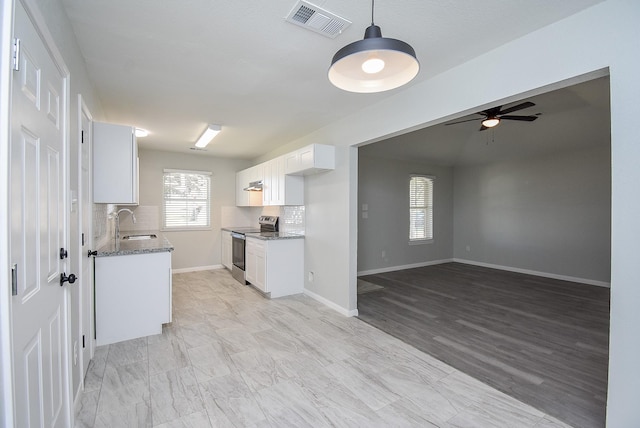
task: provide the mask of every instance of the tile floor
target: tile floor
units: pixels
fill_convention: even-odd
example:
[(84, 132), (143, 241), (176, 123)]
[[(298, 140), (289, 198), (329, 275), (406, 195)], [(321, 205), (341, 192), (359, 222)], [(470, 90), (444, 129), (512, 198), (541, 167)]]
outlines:
[(355, 318), (347, 318), (305, 296), (269, 300), (236, 282), (225, 269), (173, 275), (173, 323), (165, 326), (162, 334), (97, 348), (85, 381), (85, 389), (76, 417), (76, 427), (397, 427), (568, 427), (553, 418), (481, 383), (408, 345)]

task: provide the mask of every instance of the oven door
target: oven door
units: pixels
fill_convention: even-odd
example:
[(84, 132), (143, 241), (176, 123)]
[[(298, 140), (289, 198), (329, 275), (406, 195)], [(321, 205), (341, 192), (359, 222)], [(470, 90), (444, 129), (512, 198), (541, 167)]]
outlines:
[(245, 246), (246, 242), (245, 239), (245, 235), (237, 233), (232, 232), (232, 276), (237, 280), (243, 284), (245, 284)]

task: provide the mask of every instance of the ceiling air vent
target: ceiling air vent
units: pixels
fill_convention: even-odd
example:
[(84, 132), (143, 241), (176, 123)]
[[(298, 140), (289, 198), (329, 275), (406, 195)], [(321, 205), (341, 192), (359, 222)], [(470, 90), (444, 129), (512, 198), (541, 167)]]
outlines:
[(347, 27), (351, 24), (351, 22), (306, 1), (300, 0), (293, 8), (285, 20), (289, 22), (320, 34), (330, 38), (335, 38)]

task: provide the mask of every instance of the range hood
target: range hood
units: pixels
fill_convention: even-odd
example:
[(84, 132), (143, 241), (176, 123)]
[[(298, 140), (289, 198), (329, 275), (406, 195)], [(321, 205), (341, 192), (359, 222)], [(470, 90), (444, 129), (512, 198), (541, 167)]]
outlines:
[(257, 181), (254, 181), (249, 183), (249, 186), (244, 188), (243, 190), (248, 191), (262, 191), (263, 189), (263, 181), (261, 180)]

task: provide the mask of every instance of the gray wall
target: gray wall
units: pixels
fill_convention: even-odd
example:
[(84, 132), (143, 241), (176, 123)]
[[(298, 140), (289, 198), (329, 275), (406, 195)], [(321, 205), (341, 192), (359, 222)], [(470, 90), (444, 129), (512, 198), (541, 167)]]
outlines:
[(610, 148), (607, 146), (557, 154), (539, 158), (455, 169), (454, 180), (454, 257), (478, 262), (610, 283), (611, 255), (611, 181)]
[[(139, 153), (140, 163), (140, 207), (157, 207), (160, 216), (163, 198), (163, 172), (165, 168), (204, 171), (212, 172), (211, 181), (211, 229), (203, 231), (174, 231), (165, 233), (175, 248), (172, 254), (172, 269), (185, 269), (221, 265), (221, 239), (220, 228), (230, 224), (222, 224), (228, 222), (229, 212), (242, 209), (235, 207), (235, 182), (236, 172), (249, 166), (248, 161), (216, 158), (208, 156), (174, 153), (142, 149)], [(126, 227), (124, 222), (121, 227)]]
[[(421, 163), (369, 157), (362, 153), (367, 149), (360, 149), (358, 172), (358, 273), (391, 267), (423, 263), (451, 258), (453, 253), (453, 171), (451, 167), (432, 166)], [(416, 245), (409, 245), (409, 176), (413, 173), (435, 176), (434, 189), (434, 237), (433, 242)], [(363, 218), (363, 204), (368, 204), (368, 218)]]

